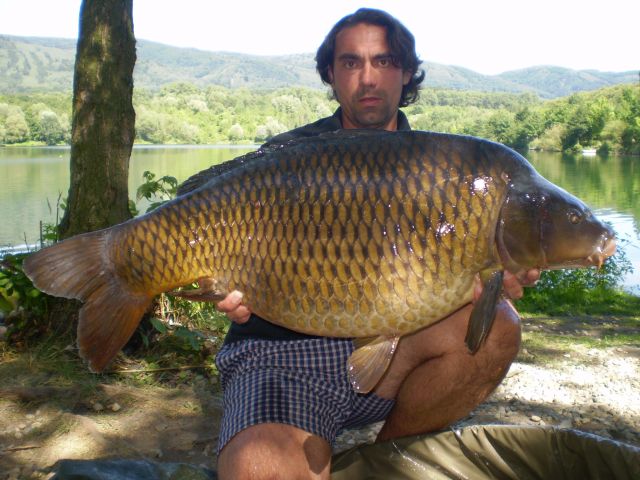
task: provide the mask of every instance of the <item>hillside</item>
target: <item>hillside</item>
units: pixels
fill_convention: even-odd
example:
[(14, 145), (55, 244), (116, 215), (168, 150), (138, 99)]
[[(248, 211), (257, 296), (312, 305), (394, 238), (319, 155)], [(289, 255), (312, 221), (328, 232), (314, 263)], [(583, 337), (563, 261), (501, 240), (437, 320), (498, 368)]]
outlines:
[[(190, 83), (200, 87), (219, 85), (229, 88), (267, 89), (294, 86), (323, 88), (314, 69), (313, 53), (279, 56), (260, 56), (226, 52), (213, 52), (174, 47), (139, 39), (137, 46), (137, 61), (134, 74), (136, 87), (155, 90), (166, 84), (178, 82)], [(554, 66), (540, 66), (488, 76), (460, 67), (424, 62), (423, 66), (428, 73), (423, 86), (465, 90), (518, 93), (531, 92), (542, 98), (556, 98), (580, 91), (587, 91), (622, 83), (633, 83), (637, 81), (637, 71), (613, 73), (589, 70), (579, 71)], [(72, 39), (21, 37), (0, 35), (0, 93), (12, 93), (38, 91), (71, 91), (76, 42)]]

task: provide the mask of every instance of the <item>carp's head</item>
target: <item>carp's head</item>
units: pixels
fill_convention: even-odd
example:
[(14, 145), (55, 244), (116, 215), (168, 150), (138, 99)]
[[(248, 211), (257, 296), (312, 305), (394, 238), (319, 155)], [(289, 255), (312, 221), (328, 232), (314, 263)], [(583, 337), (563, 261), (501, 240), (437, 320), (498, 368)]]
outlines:
[(616, 248), (615, 235), (611, 228), (597, 219), (586, 205), (574, 196), (543, 178), (534, 171), (527, 178), (515, 179), (507, 179), (509, 186), (509, 192), (502, 209), (497, 234), (498, 249), (504, 266), (512, 272), (531, 268), (550, 269), (601, 266), (605, 259), (614, 254)]

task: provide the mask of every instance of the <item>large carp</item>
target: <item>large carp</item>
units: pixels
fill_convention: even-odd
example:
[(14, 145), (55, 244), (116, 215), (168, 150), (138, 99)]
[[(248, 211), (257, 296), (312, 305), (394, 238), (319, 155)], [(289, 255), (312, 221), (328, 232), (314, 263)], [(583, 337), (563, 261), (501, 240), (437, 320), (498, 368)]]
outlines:
[(434, 323), (471, 301), (474, 279), (478, 274), (484, 281), (483, 293), (472, 314), (466, 340), (471, 352), (478, 349), (491, 324), (501, 289), (503, 271), (600, 265), (616, 248), (612, 230), (597, 220), (582, 202), (540, 176), (522, 156), (503, 145), (476, 138), (424, 132), (343, 131), (262, 149), (193, 177), (183, 190), (191, 190), (150, 213), (101, 231), (78, 235), (28, 256), (23, 269), (38, 288), (50, 294), (84, 301), (78, 324), (78, 349), (94, 371), (102, 371), (130, 337), (155, 295), (199, 282), (200, 289), (182, 294), (195, 299), (217, 300), (232, 290), (240, 290), (250, 310), (271, 322), (304, 333), (336, 337), (378, 337), (375, 341), (354, 351), (348, 368), (354, 388), (363, 392), (373, 388), (391, 359), (398, 338)]

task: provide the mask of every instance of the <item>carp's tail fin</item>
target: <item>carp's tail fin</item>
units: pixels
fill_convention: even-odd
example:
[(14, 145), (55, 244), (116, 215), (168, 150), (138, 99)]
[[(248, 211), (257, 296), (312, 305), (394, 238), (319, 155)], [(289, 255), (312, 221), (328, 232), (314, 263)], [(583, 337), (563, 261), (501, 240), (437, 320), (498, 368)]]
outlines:
[(80, 355), (83, 359), (87, 360), (92, 371), (101, 372), (130, 338), (152, 300), (152, 296), (134, 293), (123, 280), (116, 275), (107, 248), (108, 240), (113, 230), (108, 229), (76, 236), (36, 252), (25, 259), (23, 267), (25, 272), (39, 290), (55, 296), (77, 299), (85, 303), (79, 312), (78, 335), (78, 344)]

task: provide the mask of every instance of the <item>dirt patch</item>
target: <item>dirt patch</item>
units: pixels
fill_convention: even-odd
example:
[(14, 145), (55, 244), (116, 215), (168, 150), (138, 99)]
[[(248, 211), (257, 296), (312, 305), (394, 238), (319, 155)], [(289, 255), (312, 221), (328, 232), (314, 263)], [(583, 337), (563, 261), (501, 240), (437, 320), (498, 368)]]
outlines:
[[(215, 466), (215, 451), (221, 407), (221, 399), (216, 379), (195, 372), (190, 374), (187, 384), (171, 387), (102, 384), (88, 393), (84, 386), (48, 387), (46, 374), (33, 374), (37, 381), (29, 384), (0, 388), (0, 479), (43, 479), (49, 476), (48, 469), (61, 458), (145, 458), (161, 461), (178, 461), (211, 467)], [(592, 321), (582, 317), (573, 319), (534, 319), (524, 322), (525, 342), (518, 358), (501, 386), (469, 416), (453, 427), (485, 423), (551, 425), (582, 430), (640, 446), (640, 377), (640, 345), (636, 342), (598, 345), (598, 338), (605, 340), (613, 334), (639, 333), (634, 325), (618, 319)], [(380, 424), (346, 432), (339, 438), (336, 451), (374, 440)], [(534, 339), (545, 338), (542, 334), (563, 338), (571, 335), (573, 341), (547, 348), (554, 353), (542, 352)]]
[[(0, 472), (0, 478), (46, 478), (47, 468), (60, 459), (115, 458), (147, 458), (162, 461), (178, 461), (213, 467), (221, 406), (215, 387), (207, 384), (203, 377), (198, 386), (171, 388), (100, 385), (96, 393), (88, 398), (78, 398), (74, 405), (60, 408), (59, 404), (67, 404), (68, 396), (78, 395), (76, 390), (50, 389), (46, 392), (25, 388), (5, 389), (0, 405)], [(50, 395), (47, 399), (40, 397), (44, 393)]]

